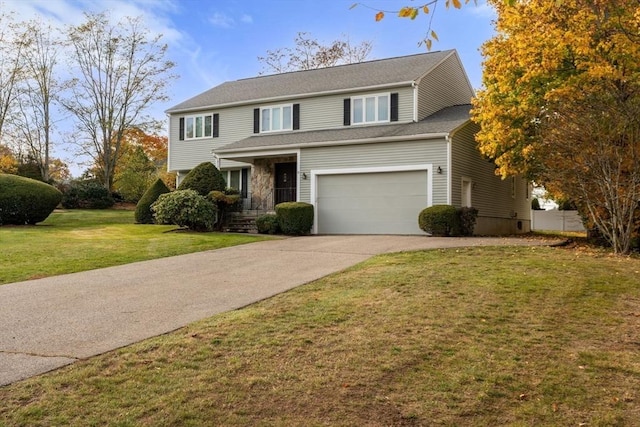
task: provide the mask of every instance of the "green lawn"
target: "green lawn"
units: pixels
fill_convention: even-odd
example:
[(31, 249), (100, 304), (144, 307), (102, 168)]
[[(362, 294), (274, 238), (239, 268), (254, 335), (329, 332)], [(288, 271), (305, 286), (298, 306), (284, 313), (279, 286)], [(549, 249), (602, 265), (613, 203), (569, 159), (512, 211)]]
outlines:
[(149, 426), (200, 425), (233, 426), (434, 426), (633, 426), (640, 420), (640, 260), (580, 248), (476, 248), (427, 251), (378, 256), (355, 267), (246, 308), (197, 322), (184, 329), (97, 357), (0, 389), (0, 425), (14, 426), (85, 425)]
[(173, 226), (167, 226), (134, 224), (134, 215), (132, 211), (124, 210), (71, 210), (55, 212), (44, 222), (35, 226), (0, 226), (0, 284), (129, 263), (133, 262), (218, 248), (262, 240), (264, 237), (218, 233), (168, 232), (177, 228)]

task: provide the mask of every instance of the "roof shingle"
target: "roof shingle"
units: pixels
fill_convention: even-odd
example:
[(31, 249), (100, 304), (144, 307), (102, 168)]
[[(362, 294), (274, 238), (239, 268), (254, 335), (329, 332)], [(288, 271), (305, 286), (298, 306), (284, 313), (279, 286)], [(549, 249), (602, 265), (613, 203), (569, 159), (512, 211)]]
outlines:
[(319, 69), (271, 75), (226, 82), (191, 98), (168, 109), (167, 114), (233, 104), (277, 98), (298, 97), (310, 94), (389, 85), (416, 81), (454, 52), (454, 50), (448, 50), (365, 62)]

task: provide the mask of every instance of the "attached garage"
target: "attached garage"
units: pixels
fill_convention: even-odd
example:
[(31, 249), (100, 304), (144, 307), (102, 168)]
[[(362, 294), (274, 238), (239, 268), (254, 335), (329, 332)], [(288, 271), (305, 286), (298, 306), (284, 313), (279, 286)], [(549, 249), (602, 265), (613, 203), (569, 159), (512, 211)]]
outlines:
[(367, 169), (315, 171), (311, 179), (315, 181), (316, 197), (316, 233), (321, 234), (423, 234), (417, 224), (418, 213), (430, 203), (430, 168), (426, 164), (398, 169), (379, 170)]

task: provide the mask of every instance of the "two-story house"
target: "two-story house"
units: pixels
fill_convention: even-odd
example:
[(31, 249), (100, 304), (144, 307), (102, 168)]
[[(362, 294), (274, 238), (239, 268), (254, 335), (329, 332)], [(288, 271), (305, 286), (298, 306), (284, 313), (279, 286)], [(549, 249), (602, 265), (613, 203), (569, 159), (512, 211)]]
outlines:
[(519, 177), (503, 180), (494, 174), (495, 165), (478, 152), (474, 138), (478, 126), (470, 121), (470, 102), (474, 93), (456, 51), (449, 50), (312, 70), (257, 77), (224, 83), (168, 109), (170, 130), (168, 166), (182, 179), (191, 168), (204, 161), (212, 161), (225, 174), (228, 186), (239, 189), (245, 201), (245, 208), (262, 211), (272, 210), (275, 204), (286, 201), (308, 202), (315, 206), (315, 222), (312, 232), (322, 234), (422, 234), (417, 224), (418, 213), (425, 207), (437, 204), (476, 207), (479, 211), (476, 234), (497, 234), (527, 232), (530, 228), (529, 183)]

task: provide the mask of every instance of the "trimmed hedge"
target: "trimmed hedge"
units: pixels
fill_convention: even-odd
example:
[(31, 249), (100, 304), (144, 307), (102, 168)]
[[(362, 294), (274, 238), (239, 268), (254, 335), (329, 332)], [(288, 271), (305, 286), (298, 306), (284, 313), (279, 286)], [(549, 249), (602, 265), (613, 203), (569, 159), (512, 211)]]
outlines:
[(256, 226), (259, 234), (278, 234), (280, 231), (276, 214), (265, 214), (260, 216), (256, 220)]
[(196, 231), (211, 231), (214, 229), (216, 213), (216, 207), (207, 197), (200, 195), (194, 190), (179, 190), (169, 193), (161, 194), (156, 201), (151, 205), (151, 209), (154, 213), (155, 221), (160, 224), (173, 224)]
[(153, 213), (151, 210), (151, 206), (158, 198), (162, 194), (169, 193), (170, 189), (166, 185), (162, 179), (158, 178), (145, 192), (137, 203), (135, 213), (134, 215), (136, 223), (143, 224), (150, 224), (154, 222)]
[(19, 225), (34, 224), (45, 220), (53, 211), (60, 202), (62, 198), (62, 193), (54, 187), (43, 182), (28, 178), (15, 175), (4, 174), (0, 174), (0, 225), (7, 224)]
[(115, 202), (110, 192), (100, 183), (94, 180), (75, 180), (63, 191), (62, 206), (67, 209), (107, 209), (113, 206)]
[(194, 190), (203, 196), (207, 196), (211, 191), (219, 191), (224, 192), (226, 188), (226, 182), (220, 171), (210, 162), (203, 162), (194, 168), (187, 174), (178, 187), (177, 190), (185, 190), (189, 189)]
[(423, 209), (418, 216), (418, 221), (420, 229), (433, 236), (456, 236), (461, 234), (461, 230), (460, 219), (458, 211), (454, 206), (448, 205), (435, 205), (430, 207)]
[(304, 235), (309, 234), (313, 225), (314, 213), (313, 205), (302, 202), (284, 202), (275, 206), (275, 210), (279, 227), (284, 234), (291, 235)]

